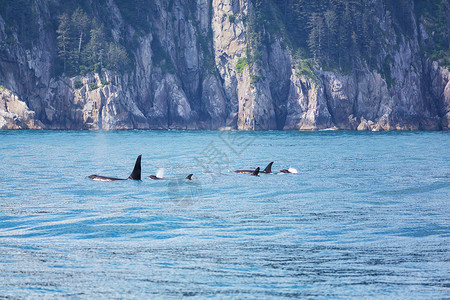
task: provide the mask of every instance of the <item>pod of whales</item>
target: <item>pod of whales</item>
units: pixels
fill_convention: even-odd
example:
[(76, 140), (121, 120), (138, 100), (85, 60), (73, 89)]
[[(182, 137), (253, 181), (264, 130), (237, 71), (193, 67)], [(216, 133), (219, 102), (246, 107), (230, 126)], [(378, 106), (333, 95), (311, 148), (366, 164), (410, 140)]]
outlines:
[[(136, 180), (141, 180), (141, 159), (142, 155), (139, 155), (136, 160), (134, 168), (132, 172), (129, 177), (125, 179), (98, 175), (91, 175), (87, 177), (91, 179), (98, 181), (113, 181)], [(253, 176), (259, 176), (260, 173), (267, 174), (273, 174), (272, 170), (272, 166), (274, 162), (270, 162), (263, 171), (260, 171), (260, 167), (258, 167), (254, 170), (235, 170), (234, 173), (249, 174)], [(153, 180), (181, 180), (179, 179), (167, 179), (163, 177), (162, 178), (163, 174), (157, 174), (160, 176), (154, 175), (147, 176)], [(293, 168), (285, 169), (280, 170), (280, 173), (285, 174), (298, 174), (297, 170)], [(189, 175), (182, 179), (188, 180), (192, 180), (193, 173)]]
[[(274, 162), (270, 162), (263, 171), (259, 171), (260, 169), (259, 167), (255, 170), (236, 170), (234, 171), (235, 173), (244, 174), (258, 175), (259, 173), (268, 174), (274, 174), (272, 171), (272, 166)], [(298, 174), (298, 172), (296, 169), (289, 167), (291, 168), (286, 169), (282, 169), (279, 173), (284, 174)], [(256, 172), (257, 170), (258, 170), (258, 172)]]
[(136, 160), (134, 168), (132, 172), (128, 178), (124, 179), (111, 177), (96, 175), (91, 175), (87, 177), (91, 179), (99, 181), (114, 181), (133, 180), (141, 180), (141, 159), (142, 155), (139, 155)]

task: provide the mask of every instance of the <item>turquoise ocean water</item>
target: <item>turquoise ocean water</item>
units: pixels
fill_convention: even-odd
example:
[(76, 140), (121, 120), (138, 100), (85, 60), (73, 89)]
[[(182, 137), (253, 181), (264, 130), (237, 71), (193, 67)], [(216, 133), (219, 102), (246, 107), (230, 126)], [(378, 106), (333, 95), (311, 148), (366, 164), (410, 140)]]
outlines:
[[(152, 131), (102, 132), (50, 131), (0, 131), (0, 297), (59, 298), (183, 298), (333, 298), (437, 299), (450, 297), (450, 132), (385, 132), (381, 133), (331, 132), (212, 132)], [(138, 154), (142, 154), (142, 181), (100, 182), (87, 179), (88, 175), (95, 174), (127, 178)], [(236, 174), (230, 170), (263, 167), (273, 160), (273, 171), (293, 167), (299, 174), (279, 174), (255, 176)], [(144, 177), (155, 173), (163, 167), (166, 177), (177, 180), (193, 172), (195, 180), (154, 181)]]

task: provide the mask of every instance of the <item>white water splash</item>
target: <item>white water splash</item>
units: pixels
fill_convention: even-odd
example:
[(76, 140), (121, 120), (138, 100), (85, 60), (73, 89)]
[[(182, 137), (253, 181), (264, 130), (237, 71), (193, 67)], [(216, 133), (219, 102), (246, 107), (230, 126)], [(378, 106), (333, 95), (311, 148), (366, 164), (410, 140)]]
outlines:
[(156, 177), (160, 178), (164, 178), (164, 168), (161, 168), (157, 170)]
[(290, 167), (289, 167), (288, 171), (293, 174), (298, 174), (298, 173), (297, 169)]

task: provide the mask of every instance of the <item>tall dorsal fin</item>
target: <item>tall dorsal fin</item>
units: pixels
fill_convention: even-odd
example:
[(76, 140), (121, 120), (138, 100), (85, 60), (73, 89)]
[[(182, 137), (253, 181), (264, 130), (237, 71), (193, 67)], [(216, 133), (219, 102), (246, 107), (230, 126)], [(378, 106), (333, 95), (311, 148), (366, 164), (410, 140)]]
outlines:
[(258, 175), (260, 171), (260, 169), (258, 166), (253, 172), (251, 175), (255, 176), (259, 176)]
[(271, 171), (272, 165), (274, 162), (270, 162), (266, 167), (263, 172), (264, 173), (272, 173), (272, 169)]
[(141, 156), (143, 155), (139, 155), (137, 158), (134, 168), (132, 172), (128, 178), (130, 180), (141, 180)]
[(189, 174), (185, 179), (189, 180), (193, 180), (192, 179), (193, 174)]

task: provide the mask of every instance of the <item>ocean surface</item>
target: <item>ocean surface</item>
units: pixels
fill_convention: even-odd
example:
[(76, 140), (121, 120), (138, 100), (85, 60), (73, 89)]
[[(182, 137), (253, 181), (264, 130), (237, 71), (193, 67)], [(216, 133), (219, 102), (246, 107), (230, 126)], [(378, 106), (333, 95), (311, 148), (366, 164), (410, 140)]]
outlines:
[[(274, 132), (152, 131), (100, 132), (54, 131), (0, 131), (0, 298), (175, 298), (241, 298), (262, 299), (280, 298), (357, 299), (365, 298), (390, 299), (441, 299), (450, 297), (450, 132)], [(138, 154), (142, 154), (142, 181), (99, 182), (86, 178), (92, 174), (128, 178)], [(279, 174), (255, 176), (232, 173), (236, 169), (264, 168), (272, 160), (275, 172), (291, 167), (298, 170), (298, 174)], [(147, 177), (163, 169), (167, 180), (155, 181)], [(194, 181), (181, 180), (190, 173), (194, 174)]]

